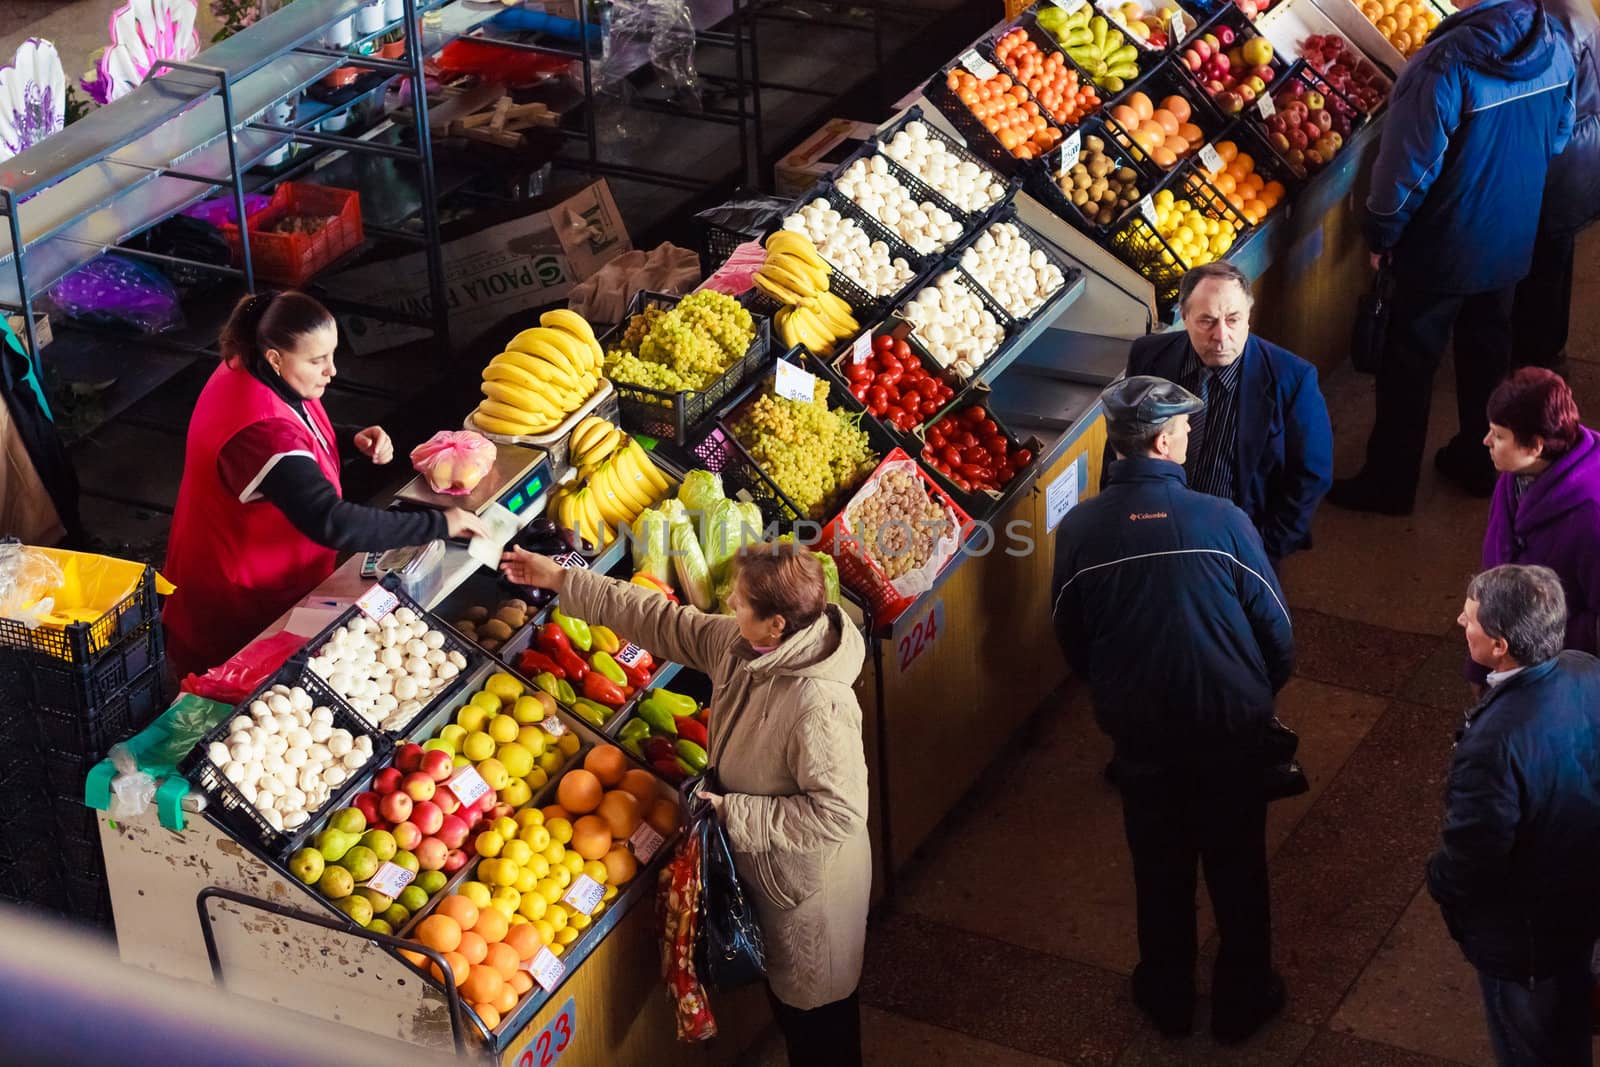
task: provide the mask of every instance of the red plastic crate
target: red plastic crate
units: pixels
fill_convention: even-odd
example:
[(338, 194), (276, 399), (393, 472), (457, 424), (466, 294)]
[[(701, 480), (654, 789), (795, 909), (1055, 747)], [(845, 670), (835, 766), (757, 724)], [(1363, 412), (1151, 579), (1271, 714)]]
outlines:
[(870, 602), (875, 621), (889, 624), (918, 600), (921, 593), (908, 595), (898, 591), (876, 562), (866, 556), (856, 535), (845, 528), (846, 517), (865, 491), (890, 464), (906, 463), (916, 474), (934, 501), (944, 504), (953, 517), (957, 528), (957, 551), (940, 566), (941, 570), (956, 558), (972, 520), (950, 495), (937, 485), (903, 449), (895, 448), (887, 455), (864, 485), (823, 529), (818, 547), (832, 556), (838, 566), (842, 582), (851, 590)]
[[(352, 190), (306, 183), (284, 182), (277, 187), (268, 206), (247, 218), (252, 261), (257, 279), (288, 287), (299, 287), (365, 240), (358, 192)], [(315, 234), (288, 234), (263, 232), (284, 217), (293, 216), (328, 217), (333, 220)], [(235, 264), (242, 264), (243, 254), (238, 228), (226, 223), (222, 229), (231, 247)]]

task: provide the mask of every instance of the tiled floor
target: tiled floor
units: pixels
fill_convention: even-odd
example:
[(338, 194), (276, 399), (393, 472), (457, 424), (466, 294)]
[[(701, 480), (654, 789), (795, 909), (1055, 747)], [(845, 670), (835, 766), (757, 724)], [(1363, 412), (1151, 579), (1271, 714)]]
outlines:
[[(1462, 961), (1422, 883), (1423, 863), (1436, 845), (1443, 772), (1466, 691), (1461, 676), (1464, 649), (1453, 624), (1466, 580), (1476, 568), (1485, 505), (1439, 484), (1428, 469), (1412, 519), (1372, 518), (1323, 507), (1315, 526), (1316, 550), (1292, 558), (1283, 577), (1296, 620), (1298, 675), (1283, 694), (1279, 713), (1302, 734), (1302, 753), (1314, 791), (1273, 808), (1269, 827), (1276, 958), (1291, 991), (1285, 1017), (1241, 1049), (1218, 1049), (1206, 1036), (1167, 1042), (1146, 1027), (1127, 1001), (1127, 976), (1136, 958), (1131, 874), (1116, 797), (1100, 776), (1110, 746), (1094, 726), (1083, 692), (1069, 686), (1060, 707), (1035, 721), (1032, 740), (999, 785), (979, 784), (902, 880), (898, 898), (871, 925), (862, 987), (867, 1062), (1115, 1065), (1298, 1064), (1304, 1067), (1430, 1067), (1492, 1064), (1473, 970)], [(1371, 416), (1371, 382), (1345, 367), (1323, 378), (1337, 430), (1340, 474), (1357, 467)], [(1571, 354), (1579, 406), (1600, 411), (1600, 313), (1594, 287), (1577, 293)], [(1451, 382), (1442, 374), (1430, 439), (1442, 443), (1455, 428)], [(1580, 245), (1580, 276), (1600, 277), (1600, 234)], [(774, 1042), (752, 1062), (782, 1064)], [(1207, 903), (1200, 901), (1203, 937), (1212, 929)]]

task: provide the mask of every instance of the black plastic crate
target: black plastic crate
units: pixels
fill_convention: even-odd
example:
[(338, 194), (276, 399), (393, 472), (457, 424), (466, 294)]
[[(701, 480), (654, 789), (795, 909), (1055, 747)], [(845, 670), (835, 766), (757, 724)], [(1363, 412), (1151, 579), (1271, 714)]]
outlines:
[[(132, 736), (147, 725), (167, 707), (163, 663), (158, 661), (122, 687), (107, 695), (96, 705), (36, 705), (29, 709), (33, 715), (38, 744), (47, 749), (96, 759), (103, 757), (111, 745)], [(11, 684), (6, 671), (0, 670), (0, 684)]]
[(92, 667), (101, 656), (145, 623), (156, 623), (159, 618), (159, 603), (156, 592), (154, 568), (146, 566), (134, 589), (119, 602), (92, 622), (70, 624), (65, 627), (41, 626), (33, 630), (14, 620), (0, 618), (0, 654), (20, 653), (70, 667)]
[[(962, 269), (956, 261), (959, 257), (959, 249), (952, 253), (949, 267), (928, 277), (897, 306), (895, 314), (900, 318), (906, 318), (903, 311), (923, 288), (935, 285), (947, 273), (954, 273), (961, 287), (975, 295), (1001, 326), (1003, 333), (1002, 339), (993, 351), (984, 355), (984, 365), (997, 358), (1017, 332), (1017, 325), (1012, 319), (984, 289)], [(963, 379), (953, 367), (947, 368), (949, 372), (965, 385), (969, 385), (982, 373), (983, 367), (975, 367), (972, 376)], [(911, 335), (924, 352), (931, 351), (912, 326)]]
[[(756, 399), (757, 391), (771, 387), (764, 375), (753, 383), (705, 438), (690, 450), (703, 468), (722, 475), (725, 491), (731, 496), (756, 503), (766, 523), (777, 525), (781, 532), (790, 532), (797, 521), (804, 520), (824, 524), (836, 509), (844, 504), (870, 473), (870, 469), (864, 470), (855, 486), (839, 488), (826, 504), (827, 513), (815, 519), (806, 515), (761, 467), (732, 431), (744, 406)], [(829, 407), (853, 410), (852, 398), (824, 368), (823, 362), (800, 347), (782, 357), (815, 375), (829, 385)], [(879, 460), (896, 446), (894, 439), (874, 420), (862, 419), (871, 446)]]
[(871, 414), (868, 405), (853, 394), (850, 381), (850, 366), (853, 361), (853, 349), (846, 348), (832, 361), (819, 361), (825, 373), (842, 392), (845, 405), (853, 410), (866, 412), (865, 417), (875, 422), (910, 455), (921, 445), (914, 430), (938, 417), (947, 408), (960, 400), (967, 386), (955, 374), (939, 366), (912, 333), (910, 323), (897, 317), (891, 317), (868, 332), (875, 341), (877, 337), (887, 335), (906, 342), (913, 356), (925, 370), (941, 380), (954, 391), (950, 401), (941, 405), (933, 414), (924, 416), (912, 430), (902, 431), (889, 422)]
[[(1058, 216), (1096, 238), (1105, 238), (1137, 205), (1137, 199), (1123, 207), (1109, 223), (1102, 224), (1090, 220), (1083, 211), (1060, 186), (1060, 159), (1059, 155), (1046, 158), (1044, 168), (1028, 177), (1027, 191)], [(1097, 115), (1079, 126), (1080, 147), (1087, 138), (1094, 137), (1102, 140), (1104, 154), (1122, 167), (1129, 167), (1136, 172), (1135, 184), (1143, 196), (1159, 184), (1162, 173), (1122, 127), (1107, 116)]]
[[(1029, 172), (1038, 169), (1038, 157), (1020, 158), (1002, 146), (996, 135), (988, 131), (981, 120), (962, 102), (947, 80), (953, 70), (964, 70), (959, 61), (941, 67), (924, 88), (923, 95), (947, 118), (967, 147), (992, 169), (1004, 176), (1022, 178)], [(976, 50), (984, 60), (993, 63), (993, 56), (982, 45)], [(1059, 126), (1047, 120), (1048, 127), (1065, 136)]]
[(88, 772), (104, 757), (83, 756), (46, 749), (39, 753), (38, 763), (41, 768), (46, 788), (52, 797), (58, 799), (74, 798), (81, 806), (84, 795), (84, 787)]
[(1008, 224), (1017, 228), (1020, 236), (1032, 250), (1042, 253), (1063, 275), (1063, 284), (1046, 296), (1035, 308), (1019, 316), (1004, 308), (1000, 303), (965, 267), (961, 267), (964, 277), (979, 290), (992, 310), (998, 310), (1004, 317), (1001, 321), (1008, 326), (1008, 339), (1019, 327), (1047, 310), (1058, 295), (1071, 289), (1082, 274), (1082, 268), (1065, 257), (1053, 244), (1019, 219), (1014, 204), (1008, 204), (989, 219), (983, 228), (969, 235), (953, 252), (952, 257), (959, 265), (962, 256), (978, 239), (998, 225)]
[(971, 491), (962, 490), (938, 469), (929, 463), (927, 457), (926, 426), (919, 430), (916, 451), (911, 453), (933, 481), (955, 501), (972, 519), (982, 521), (994, 517), (1009, 490), (1020, 481), (1025, 480), (1041, 461), (1044, 446), (1037, 437), (1023, 438), (1011, 430), (994, 412), (986, 396), (969, 396), (965, 401), (959, 399), (941, 414), (940, 418), (957, 416), (974, 407), (982, 408), (991, 419), (1012, 450), (1018, 447), (1028, 448), (1033, 453), (1028, 462), (1017, 470), (1011, 482), (998, 491), (978, 489)]
[(71, 918), (86, 925), (108, 929), (114, 925), (113, 913), (107, 880), (103, 868), (97, 872), (67, 872), (62, 883), (65, 890), (65, 913)]
[[(693, 432), (713, 416), (721, 403), (745, 385), (769, 362), (772, 352), (770, 319), (763, 313), (752, 310), (756, 334), (745, 355), (731, 365), (703, 393), (688, 390), (669, 392), (614, 379), (611, 383), (617, 394), (620, 420), (625, 430), (681, 445), (686, 444)], [(624, 319), (600, 338), (600, 344), (608, 353), (613, 342), (621, 337), (631, 319), (649, 307), (672, 308), (682, 297), (641, 290), (632, 299)]]
[(834, 172), (828, 183), (840, 199), (848, 200), (861, 214), (866, 216), (913, 254), (921, 257), (925, 266), (928, 261), (941, 255), (960, 240), (960, 235), (928, 252), (919, 252), (886, 223), (837, 188), (837, 180), (852, 166), (860, 161), (870, 168), (873, 159), (881, 155), (886, 167), (886, 173), (898, 183), (918, 206), (929, 204), (947, 213), (964, 234), (970, 223), (967, 215), (937, 192), (926, 185), (909, 170), (889, 157), (880, 153), (876, 142), (867, 142), (856, 149)]
[(1162, 64), (1165, 58), (1165, 51), (1148, 49), (1118, 22), (1103, 11), (1091, 10), (1091, 19), (1097, 15), (1105, 18), (1108, 25), (1107, 36), (1118, 38), (1121, 43), (1116, 47), (1133, 46), (1136, 72), (1132, 77), (1123, 79), (1122, 88), (1112, 89), (1101, 86), (1083, 66), (1073, 59), (1068, 49), (1054, 34), (1037, 24), (1036, 9), (1024, 13), (1016, 22), (1029, 33), (1029, 37), (1043, 47), (1062, 52), (1068, 63), (1078, 70), (1082, 81), (1094, 86), (1102, 101), (1102, 108), (1108, 107), (1127, 93), (1134, 91), (1150, 72)]
[(1108, 116), (1118, 121), (1110, 131), (1120, 146), (1127, 148), (1141, 147), (1151, 159), (1148, 168), (1152, 175), (1169, 173), (1180, 165), (1184, 159), (1193, 158), (1200, 149), (1196, 146), (1186, 155), (1175, 160), (1171, 166), (1163, 167), (1157, 160), (1158, 153), (1152, 148), (1145, 149), (1138, 145), (1138, 128), (1129, 128), (1117, 117), (1119, 108), (1125, 106), (1127, 97), (1134, 91), (1143, 92), (1157, 109), (1167, 97), (1181, 96), (1190, 107), (1189, 123), (1201, 130), (1201, 144), (1211, 143), (1227, 123), (1206, 94), (1184, 74), (1175, 69), (1175, 61), (1169, 61), (1155, 68), (1119, 101), (1108, 108)]
[(958, 210), (969, 225), (974, 224), (1015, 194), (1017, 180), (997, 172), (982, 158), (960, 141), (946, 133), (943, 128), (927, 119), (921, 105), (913, 105), (894, 123), (875, 135), (878, 151), (903, 171), (909, 173), (909, 168), (890, 154), (886, 147), (912, 123), (921, 123), (927, 134), (927, 139), (937, 141), (943, 145), (946, 151), (963, 162), (970, 162), (978, 166), (986, 176), (1004, 187), (1002, 195), (991, 203), (970, 209), (960, 208), (948, 195), (929, 188)]
[[(350, 709), (320, 677), (306, 667), (304, 652), (295, 655), (237, 706), (236, 714), (227, 717), (199, 740), (177, 769), (210, 801), (208, 813), (237, 837), (256, 844), (268, 856), (286, 857), (311, 836), (327, 814), (343, 806), (371, 770), (384, 766), (392, 756), (394, 744), (384, 732), (375, 728)], [(334, 727), (348, 730), (354, 737), (369, 736), (373, 750), (372, 756), (362, 767), (350, 771), (343, 785), (330, 791), (329, 799), (295, 830), (275, 830), (208, 756), (208, 746), (214, 742), (226, 742), (233, 717), (248, 715), (249, 706), (277, 685), (303, 688), (317, 705), (331, 709)]]
[[(1263, 35), (1235, 4), (1229, 3), (1207, 18), (1175, 51), (1188, 46), (1190, 42), (1206, 34), (1216, 35), (1218, 28), (1226, 28), (1232, 35), (1232, 41), (1220, 49), (1224, 53), (1233, 47), (1239, 47), (1249, 40)], [(1255, 109), (1255, 102), (1246, 102), (1239, 112), (1227, 112), (1205, 87), (1200, 77), (1183, 62), (1180, 54), (1171, 60), (1171, 65), (1197, 93), (1201, 94), (1225, 120)], [(1275, 87), (1291, 67), (1292, 57), (1287, 60), (1275, 50), (1270, 66), (1274, 74), (1271, 86)]]
[(0, 647), (0, 677), (4, 677), (7, 700), (29, 707), (78, 709), (88, 717), (151, 666), (160, 664), (164, 658), (163, 632), (158, 617), (142, 623), (84, 664), (74, 665), (54, 657), (11, 647)]
[(1268, 181), (1275, 181), (1284, 186), (1284, 195), (1261, 218), (1252, 219), (1245, 212), (1245, 200), (1238, 195), (1225, 193), (1218, 174), (1207, 169), (1203, 160), (1197, 157), (1193, 162), (1193, 168), (1228, 205), (1249, 225), (1257, 225), (1278, 208), (1287, 208), (1305, 182), (1270, 147), (1252, 123), (1241, 118), (1223, 130), (1213, 148), (1225, 142), (1233, 143), (1238, 152), (1250, 154), (1254, 172), (1264, 175)]
[(104, 874), (104, 858), (101, 840), (97, 828), (93, 828), (93, 833), (75, 832), (63, 830), (56, 839), (61, 865), (69, 879), (76, 872), (86, 872)]
[[(1165, 309), (1176, 301), (1179, 280), (1191, 265), (1139, 210), (1129, 214), (1112, 235), (1109, 245), (1112, 252), (1153, 284), (1158, 302)], [(1240, 236), (1248, 227), (1246, 220), (1203, 176), (1197, 163), (1185, 161), (1145, 200), (1153, 201), (1158, 193), (1169, 190), (1176, 199), (1189, 199), (1205, 216), (1232, 223)]]
[(1308, 162), (1294, 163), (1288, 153), (1273, 144), (1268, 122), (1255, 105), (1246, 109), (1242, 118), (1278, 162), (1301, 182), (1318, 173), (1349, 148), (1348, 140), (1366, 124), (1369, 116), (1343, 93), (1333, 87), (1326, 78), (1303, 60), (1298, 60), (1284, 77), (1275, 82), (1270, 93), (1276, 109), (1281, 110), (1288, 106), (1287, 94), (1296, 86), (1322, 94), (1329, 112), (1337, 112), (1349, 125), (1349, 133), (1340, 137), (1344, 142), (1331, 158), (1314, 169)]
[(0, 835), (0, 902), (59, 912), (63, 905), (63, 887), (52, 843), (47, 839), (34, 842), (10, 843)]
[[(912, 272), (912, 283), (938, 260), (939, 254), (919, 254), (895, 234), (828, 183), (820, 183), (803, 198), (797, 201), (791, 215), (798, 214), (801, 209), (816, 200), (826, 200), (828, 206), (859, 227), (871, 242), (882, 242), (888, 247), (890, 259), (904, 259)], [(905, 286), (892, 293), (880, 296), (872, 295), (862, 282), (830, 262), (831, 271), (828, 288), (848, 303), (859, 318), (880, 311), (886, 303), (891, 302), (904, 290)], [(761, 294), (761, 299), (776, 307), (776, 302)], [(826, 255), (818, 246), (818, 254), (826, 260)]]
[[(1035, 13), (1031, 10), (1025, 12), (1010, 26), (985, 43), (986, 53), (1000, 69), (1011, 75), (1017, 83), (1022, 85), (1046, 119), (1067, 134), (1087, 120), (1099, 114), (1108, 106), (1110, 101), (1119, 97), (1144, 74), (1147, 66), (1153, 64), (1148, 60), (1141, 64), (1139, 75), (1127, 82), (1124, 88), (1113, 92), (1098, 86), (1084, 68), (1075, 62), (1055, 36), (1038, 24)], [(1093, 88), (1099, 101), (1088, 114), (1072, 119), (1059, 118), (1049, 111), (1037, 93), (1027, 86), (1010, 64), (999, 59), (998, 49), (1002, 36), (1019, 30), (1046, 54), (1053, 52), (1061, 55), (1065, 66), (1076, 75), (1079, 85)], [(1108, 18), (1108, 22), (1115, 28), (1115, 23)], [(1123, 43), (1134, 43), (1128, 38)]]

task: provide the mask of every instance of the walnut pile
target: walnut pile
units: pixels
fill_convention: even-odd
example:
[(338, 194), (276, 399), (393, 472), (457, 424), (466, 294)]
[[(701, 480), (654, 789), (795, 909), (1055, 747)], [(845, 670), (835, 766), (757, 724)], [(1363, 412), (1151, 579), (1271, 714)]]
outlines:
[(853, 506), (846, 519), (867, 554), (892, 581), (926, 564), (932, 558), (937, 542), (951, 531), (951, 521), (946, 507), (930, 498), (925, 485), (914, 473), (892, 469), (877, 479), (876, 490), (869, 498)]

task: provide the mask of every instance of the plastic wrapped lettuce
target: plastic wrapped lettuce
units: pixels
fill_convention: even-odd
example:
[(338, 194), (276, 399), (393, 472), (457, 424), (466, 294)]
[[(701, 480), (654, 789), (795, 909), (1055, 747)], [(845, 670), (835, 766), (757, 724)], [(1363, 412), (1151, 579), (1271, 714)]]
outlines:
[(697, 513), (702, 520), (711, 513), (713, 506), (718, 502), (726, 499), (720, 474), (703, 470), (691, 470), (685, 477), (678, 492), (677, 499), (689, 511)]
[(670, 553), (670, 539), (671, 521), (661, 508), (645, 508), (632, 524), (633, 552), (635, 563), (635, 573), (644, 573), (670, 586), (673, 582), (673, 568)]
[[(840, 593), (840, 583), (837, 565), (832, 556), (824, 552), (813, 552), (824, 572), (828, 603), (841, 604)], [(795, 536), (791, 533), (782, 535), (776, 540), (780, 543), (793, 543)]]
[(714, 581), (719, 582), (731, 573), (734, 556), (743, 545), (758, 543), (762, 540), (763, 519), (759, 507), (752, 502), (739, 502), (725, 498), (713, 504), (704, 517), (703, 551)]
[(701, 611), (710, 611), (714, 605), (713, 588), (710, 571), (692, 524), (687, 518), (671, 524), (670, 537), (671, 555), (677, 578), (677, 584), (685, 599)]

